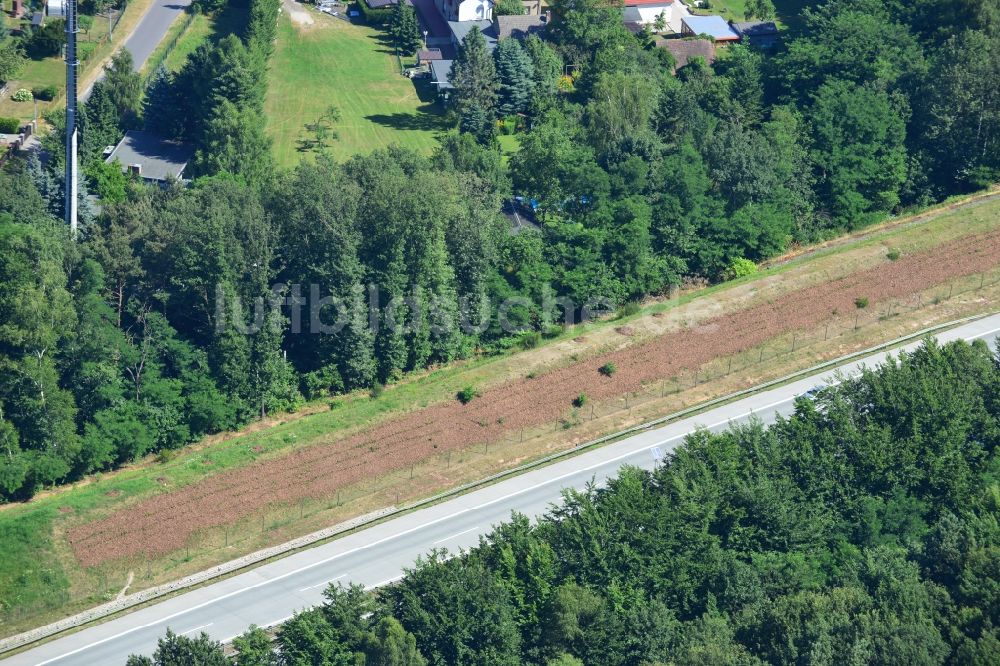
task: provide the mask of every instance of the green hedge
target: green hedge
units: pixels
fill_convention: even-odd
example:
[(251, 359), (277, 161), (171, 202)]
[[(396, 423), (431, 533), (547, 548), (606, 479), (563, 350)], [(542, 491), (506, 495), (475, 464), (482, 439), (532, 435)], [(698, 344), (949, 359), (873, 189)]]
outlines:
[(374, 9), (370, 8), (364, 0), (360, 0), (354, 5), (358, 8), (368, 24), (375, 26), (387, 25), (391, 18), (392, 8), (384, 8)]
[(0, 117), (0, 133), (11, 134), (17, 133), (21, 126), (21, 122), (18, 118)]

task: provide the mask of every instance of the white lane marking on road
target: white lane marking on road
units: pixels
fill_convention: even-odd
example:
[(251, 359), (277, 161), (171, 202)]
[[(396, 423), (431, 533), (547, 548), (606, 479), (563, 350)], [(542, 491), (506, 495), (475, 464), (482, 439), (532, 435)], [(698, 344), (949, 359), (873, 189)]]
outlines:
[(183, 632), (181, 632), (177, 635), (186, 635), (211, 626), (215, 623), (209, 623)]
[[(483, 503), (477, 506), (464, 509), (383, 538), (312, 563), (267, 580), (228, 593), (219, 597), (185, 609), (145, 625), (141, 625), (41, 662), (36, 666), (43, 666), (128, 634), (138, 630), (159, 624), (178, 616), (198, 609), (236, 595), (271, 583), (362, 550), (370, 548), (475, 510), (481, 509), (550, 484), (556, 483), (581, 472), (589, 471), (641, 453), (649, 448), (651, 444), (643, 444), (642, 446), (604, 461), (561, 475)], [(981, 339), (1000, 332), (999, 327), (991, 330), (960, 338), (964, 341)], [(751, 410), (706, 427), (710, 429), (737, 419), (742, 419), (755, 413)], [(794, 400), (794, 396), (757, 409), (768, 409)], [(657, 442), (651, 446), (663, 445), (686, 436), (682, 434)], [(400, 577), (386, 582), (397, 581)]]
[(433, 545), (436, 545), (445, 542), (463, 535), (473, 531), (479, 529), (479, 526), (474, 526), (474, 527), (433, 542)]
[(302, 588), (298, 590), (300, 592), (305, 591), (319, 587), (328, 585), (333, 582), (343, 578), (348, 574), (341, 574), (341, 575), (327, 581), (315, 585)]

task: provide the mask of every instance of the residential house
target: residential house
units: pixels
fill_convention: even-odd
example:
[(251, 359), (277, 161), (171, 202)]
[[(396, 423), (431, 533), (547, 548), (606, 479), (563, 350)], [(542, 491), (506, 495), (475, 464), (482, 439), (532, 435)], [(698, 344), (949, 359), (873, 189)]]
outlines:
[(429, 63), (430, 67), (431, 82), (434, 84), (438, 92), (446, 98), (454, 88), (450, 80), (450, 76), (453, 60), (434, 60)]
[(763, 49), (768, 49), (772, 48), (776, 45), (779, 38), (779, 32), (776, 24), (772, 21), (749, 21), (745, 22), (730, 22), (731, 26), (744, 43)]
[(492, 52), (496, 48), (497, 42), (496, 32), (493, 29), (493, 22), (486, 20), (478, 20), (474, 21), (449, 21), (448, 24), (451, 35), (452, 45), (458, 50), (467, 35), (471, 32), (474, 27), (479, 29), (485, 39), (488, 50)]
[(150, 132), (130, 130), (106, 158), (107, 163), (119, 162), (124, 172), (141, 178), (147, 182), (162, 185), (172, 180), (184, 180), (184, 172), (195, 151), (190, 145), (177, 141), (168, 140)]
[(682, 21), (682, 27), (681, 34), (687, 36), (696, 36), (707, 35), (719, 43), (738, 42), (740, 37), (721, 16), (696, 16), (692, 15), (685, 17)]
[[(487, 49), (492, 52), (497, 46), (500, 39), (512, 38), (522, 40), (533, 34), (540, 36), (548, 26), (549, 13), (538, 15), (521, 15), (497, 16), (491, 21), (449, 21), (448, 25), (451, 36), (452, 45), (457, 51), (465, 38), (474, 27), (479, 29), (486, 42)], [(440, 92), (451, 88), (448, 77), (452, 60), (439, 60), (430, 62), (432, 80), (437, 86)], [(448, 63), (446, 67), (437, 63)]]

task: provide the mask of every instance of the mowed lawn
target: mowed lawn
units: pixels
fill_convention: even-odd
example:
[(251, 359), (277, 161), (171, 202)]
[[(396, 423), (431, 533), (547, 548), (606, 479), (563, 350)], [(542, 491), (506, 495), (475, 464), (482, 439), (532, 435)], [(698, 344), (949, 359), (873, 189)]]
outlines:
[(396, 57), (381, 40), (377, 30), (310, 12), (316, 23), (303, 27), (294, 26), (286, 15), (279, 19), (278, 42), (271, 63), (265, 111), (277, 161), (282, 166), (294, 165), (310, 153), (301, 151), (301, 141), (311, 136), (305, 129), (305, 124), (315, 122), (332, 104), (340, 109), (341, 119), (334, 127), (339, 136), (330, 147), (331, 154), (340, 159), (395, 144), (428, 153), (436, 146), (435, 136), (446, 128), (440, 108), (426, 92), (419, 96), (413, 82), (401, 75)]

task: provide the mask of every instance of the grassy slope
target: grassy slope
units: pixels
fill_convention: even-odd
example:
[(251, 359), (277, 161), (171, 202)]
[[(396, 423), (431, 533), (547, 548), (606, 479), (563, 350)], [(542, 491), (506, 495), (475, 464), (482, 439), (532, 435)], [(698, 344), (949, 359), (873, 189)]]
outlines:
[(380, 41), (378, 31), (314, 13), (316, 24), (297, 29), (285, 15), (279, 21), (278, 44), (271, 62), (269, 88), (265, 107), (269, 134), (274, 138), (274, 153), (281, 166), (295, 165), (306, 154), (298, 151), (298, 141), (304, 137), (304, 125), (315, 121), (331, 104), (339, 107), (342, 117), (336, 128), (340, 136), (330, 150), (335, 157), (342, 158), (394, 144), (428, 152), (434, 147), (436, 132), (444, 129), (438, 107), (425, 95), (418, 95), (412, 82), (400, 75), (396, 58)]
[[(361, 394), (338, 399), (339, 407), (332, 410), (321, 404), (311, 406), (315, 413), (269, 428), (251, 428), (252, 432), (231, 438), (220, 437), (184, 450), (178, 458), (165, 464), (148, 461), (121, 472), (40, 497), (27, 504), (0, 509), (0, 543), (6, 544), (0, 559), (0, 635), (7, 635), (109, 598), (121, 584), (122, 565), (92, 572), (79, 569), (60, 534), (73, 523), (89, 521), (153, 493), (182, 486), (224, 469), (244, 465), (261, 456), (279, 455), (282, 449), (339, 438), (347, 432), (391, 415), (453, 396), (457, 390), (467, 385), (482, 386), (524, 373), (536, 364), (570, 360), (551, 343), (544, 348), (498, 358), (479, 359), (429, 372), (394, 387), (374, 402)], [(821, 274), (831, 261), (848, 264), (860, 255), (883, 254), (887, 245), (911, 253), (957, 236), (996, 228), (1000, 222), (1000, 199), (976, 207), (945, 214), (917, 227), (905, 226), (875, 234), (858, 243), (847, 244), (820, 251), (731, 285), (719, 285), (671, 302), (652, 305), (640, 317), (711, 297), (723, 303), (728, 292), (754, 285), (762, 287), (770, 279), (801, 280), (801, 275)], [(568, 330), (559, 340), (566, 341), (585, 333), (594, 344), (622, 322), (601, 322)], [(170, 564), (157, 578), (170, 577), (178, 564)], [(237, 555), (237, 551), (222, 553), (224, 559)]]

